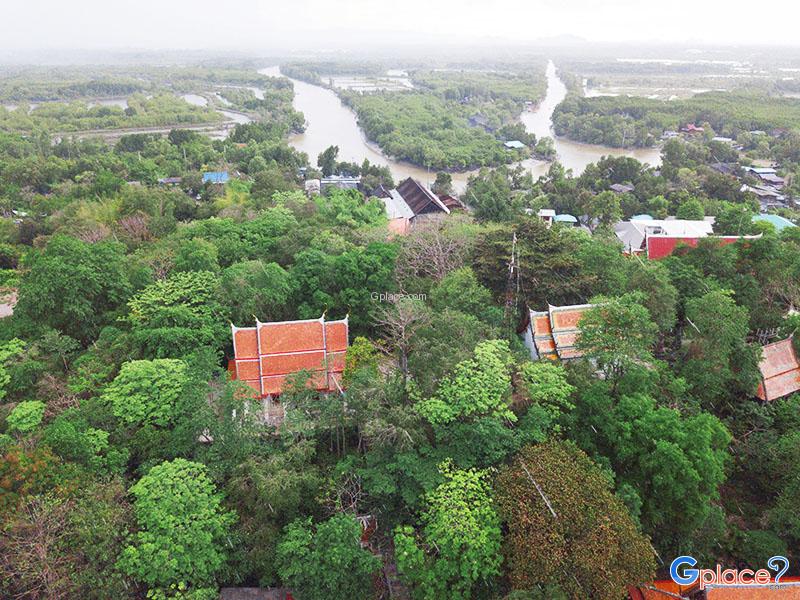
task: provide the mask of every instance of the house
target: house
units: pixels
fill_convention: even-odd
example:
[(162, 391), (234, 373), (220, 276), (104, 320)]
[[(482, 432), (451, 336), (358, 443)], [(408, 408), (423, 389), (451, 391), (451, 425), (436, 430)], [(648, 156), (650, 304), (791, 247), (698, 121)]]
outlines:
[(304, 187), (305, 193), (309, 196), (319, 195), (321, 191), (321, 183), (320, 179), (313, 178), (315, 179), (309, 179), (304, 181)]
[(649, 215), (640, 215), (629, 220), (616, 223), (614, 227), (616, 236), (623, 244), (626, 253), (638, 253), (646, 250), (646, 239), (652, 235), (665, 235), (691, 237), (703, 237), (713, 234), (713, 221), (708, 219), (698, 220), (667, 219), (661, 220), (652, 219)]
[(466, 210), (466, 207), (463, 202), (454, 196), (447, 194), (439, 194), (438, 197), (443, 204), (452, 212), (458, 210)]
[(709, 164), (710, 168), (722, 174), (727, 175), (735, 175), (738, 165), (735, 163), (729, 163), (715, 162), (717, 163)]
[(353, 189), (358, 189), (362, 178), (359, 176), (354, 177), (345, 175), (332, 175), (327, 177), (323, 177), (320, 181), (320, 187), (323, 192), (327, 189), (332, 187), (338, 189), (344, 190)]
[(759, 175), (759, 178), (765, 183), (775, 188), (780, 188), (784, 187), (785, 183), (785, 179), (775, 174), (770, 174), (768, 173)]
[(512, 149), (517, 150), (526, 148), (525, 144), (518, 140), (512, 140), (504, 142), (504, 146), (508, 149)]
[(341, 392), (341, 382), (348, 343), (348, 318), (337, 321), (326, 321), (323, 316), (318, 319), (262, 323), (257, 320), (255, 327), (237, 327), (231, 324), (234, 353), (234, 358), (228, 363), (232, 379), (241, 381), (252, 389), (255, 396), (264, 400), (263, 408), (266, 422), (272, 425), (280, 422), (283, 416), (281, 407), (273, 403), (283, 392), (291, 376), (301, 371), (309, 374), (307, 385), (321, 392)]
[(729, 137), (720, 136), (716, 136), (711, 139), (712, 142), (717, 142), (729, 144), (733, 144), (734, 140), (733, 139)]
[(681, 132), (692, 134), (699, 134), (704, 132), (704, 128), (697, 126), (693, 123), (689, 123), (680, 129)]
[(676, 131), (672, 130), (668, 130), (663, 132), (661, 139), (665, 140), (677, 138), (680, 136), (680, 133)]
[(162, 185), (178, 185), (182, 183), (183, 177), (167, 177), (158, 179), (158, 183)]
[(767, 222), (772, 224), (775, 228), (777, 232), (781, 232), (784, 229), (798, 226), (791, 221), (778, 215), (772, 214), (761, 214), (757, 215), (753, 215), (752, 222)]
[[(388, 190), (382, 185), (374, 192), (383, 202), (390, 221), (390, 230), (396, 233), (407, 233), (417, 220), (443, 214), (450, 214), (452, 210), (463, 210), (467, 208), (456, 198), (449, 195), (438, 196), (417, 180), (410, 177), (400, 183), (395, 189)], [(393, 224), (395, 220), (399, 221)]]
[(633, 185), (616, 183), (610, 185), (609, 189), (614, 192), (620, 194), (628, 193), (632, 193), (635, 189)]
[[(692, 237), (661, 235), (652, 235), (647, 237), (646, 248), (647, 259), (656, 260), (670, 256), (679, 245), (692, 247), (696, 247), (702, 237)], [(756, 239), (761, 236), (703, 236), (716, 241), (719, 246), (731, 244), (741, 239)]]
[(753, 193), (758, 200), (763, 212), (771, 208), (779, 208), (785, 206), (786, 202), (786, 197), (781, 192), (774, 188), (769, 186), (759, 185), (752, 186), (745, 184), (740, 189), (740, 191)]
[(657, 220), (649, 218), (643, 219), (641, 215), (639, 219), (633, 218), (627, 222), (620, 222), (615, 225), (615, 233), (624, 246), (624, 252), (631, 254), (645, 253), (648, 259), (656, 260), (671, 255), (680, 244), (693, 247), (697, 246), (700, 239), (709, 237), (714, 239), (721, 245), (729, 244), (742, 239), (754, 239), (761, 236), (713, 236), (713, 218), (706, 218), (702, 220), (683, 220), (668, 217), (664, 220)]
[(223, 185), (229, 181), (229, 175), (227, 171), (212, 171), (203, 173), (203, 177), (202, 180), (204, 184), (206, 183)]
[(777, 173), (776, 169), (771, 167), (759, 167), (747, 166), (742, 168), (744, 171), (749, 172), (757, 176), (768, 175), (776, 175)]
[(761, 379), (756, 395), (763, 401), (771, 401), (788, 395), (800, 390), (800, 362), (794, 349), (793, 338), (789, 338), (763, 346), (761, 360), (759, 364)]
[(548, 311), (540, 311), (526, 310), (518, 330), (523, 337), (523, 342), (530, 352), (532, 359), (536, 360), (542, 358), (568, 360), (582, 357), (583, 353), (576, 348), (576, 341), (580, 332), (578, 328), (578, 321), (588, 309), (594, 306), (590, 304), (584, 304), (559, 307), (548, 305)]
[(552, 209), (540, 209), (537, 213), (537, 215), (549, 228), (552, 224), (556, 216), (556, 211)]
[(555, 223), (563, 223), (569, 226), (575, 227), (579, 226), (579, 222), (577, 218), (570, 214), (558, 214), (554, 216), (553, 221)]

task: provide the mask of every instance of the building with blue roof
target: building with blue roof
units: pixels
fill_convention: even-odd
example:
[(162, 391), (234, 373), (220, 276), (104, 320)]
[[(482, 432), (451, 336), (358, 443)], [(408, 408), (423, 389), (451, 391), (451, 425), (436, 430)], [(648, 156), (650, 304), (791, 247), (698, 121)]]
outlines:
[(213, 171), (203, 173), (203, 183), (220, 184), (226, 184), (229, 180), (229, 175), (227, 171)]
[(558, 214), (553, 218), (554, 222), (558, 222), (574, 224), (578, 223), (578, 219), (572, 215), (568, 214)]
[(767, 222), (772, 224), (778, 232), (790, 227), (797, 227), (792, 221), (778, 215), (772, 214), (760, 214), (753, 216), (752, 221), (755, 222)]

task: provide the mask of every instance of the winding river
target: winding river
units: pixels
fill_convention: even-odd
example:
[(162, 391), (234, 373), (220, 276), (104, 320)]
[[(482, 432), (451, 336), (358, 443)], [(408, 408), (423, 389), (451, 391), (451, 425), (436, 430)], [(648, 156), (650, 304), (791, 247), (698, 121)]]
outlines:
[[(294, 108), (304, 113), (307, 123), (306, 132), (290, 136), (289, 143), (296, 149), (307, 153), (312, 164), (323, 150), (332, 145), (339, 145), (339, 160), (360, 163), (366, 158), (372, 163), (389, 166), (396, 181), (412, 176), (423, 182), (432, 183), (435, 172), (401, 161), (389, 158), (373, 143), (368, 140), (358, 125), (355, 113), (344, 105), (332, 90), (290, 78), (294, 86)], [(660, 164), (660, 152), (658, 148), (642, 149), (620, 149), (579, 143), (554, 136), (552, 132), (552, 115), (555, 108), (566, 96), (566, 87), (557, 75), (555, 66), (550, 60), (546, 71), (548, 86), (545, 99), (535, 108), (522, 113), (521, 120), (527, 130), (538, 136), (553, 136), (558, 157), (562, 164), (576, 175), (581, 173), (587, 165), (598, 160), (605, 155), (621, 156), (626, 155), (654, 165)], [(550, 163), (533, 159), (520, 163), (537, 177), (546, 173)], [(460, 192), (465, 188), (467, 180), (473, 172), (452, 173), (454, 188)], [(261, 74), (277, 77), (281, 75), (278, 65), (260, 70)]]

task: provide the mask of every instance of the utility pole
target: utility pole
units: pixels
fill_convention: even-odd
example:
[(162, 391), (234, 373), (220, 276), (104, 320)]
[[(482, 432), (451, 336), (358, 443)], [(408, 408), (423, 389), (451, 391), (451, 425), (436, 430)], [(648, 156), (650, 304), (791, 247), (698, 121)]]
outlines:
[(516, 231), (512, 235), (512, 243), (511, 254), (508, 266), (508, 276), (506, 290), (505, 316), (506, 325), (510, 331), (513, 326), (513, 319), (516, 315), (517, 311), (517, 303), (519, 288), (519, 279), (517, 249), (517, 242)]

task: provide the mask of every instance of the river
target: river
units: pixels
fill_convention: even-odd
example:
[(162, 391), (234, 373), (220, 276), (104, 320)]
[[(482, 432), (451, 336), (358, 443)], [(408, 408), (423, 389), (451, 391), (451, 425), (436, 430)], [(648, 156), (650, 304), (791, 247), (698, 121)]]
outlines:
[[(355, 113), (343, 104), (332, 90), (291, 78), (295, 90), (294, 107), (305, 114), (307, 125), (305, 133), (291, 135), (289, 142), (296, 149), (307, 153), (312, 164), (323, 150), (332, 145), (339, 145), (339, 160), (360, 163), (366, 158), (372, 163), (389, 166), (396, 181), (412, 176), (428, 184), (432, 183), (435, 173), (408, 163), (389, 158), (373, 143), (367, 140), (357, 121)], [(621, 149), (580, 143), (555, 136), (552, 131), (552, 115), (555, 108), (567, 95), (566, 87), (558, 76), (553, 62), (549, 60), (546, 72), (548, 85), (546, 96), (538, 106), (523, 112), (520, 118), (526, 129), (538, 137), (547, 136), (553, 137), (557, 155), (562, 164), (576, 175), (580, 174), (589, 163), (596, 162), (604, 155), (620, 156), (627, 155), (652, 165), (661, 164), (659, 148), (639, 149)], [(519, 163), (536, 177), (546, 174), (550, 163), (534, 159), (529, 159)], [(467, 180), (474, 172), (452, 173), (454, 186), (459, 193), (465, 189)], [(278, 66), (261, 69), (260, 74), (277, 77), (281, 75)]]

